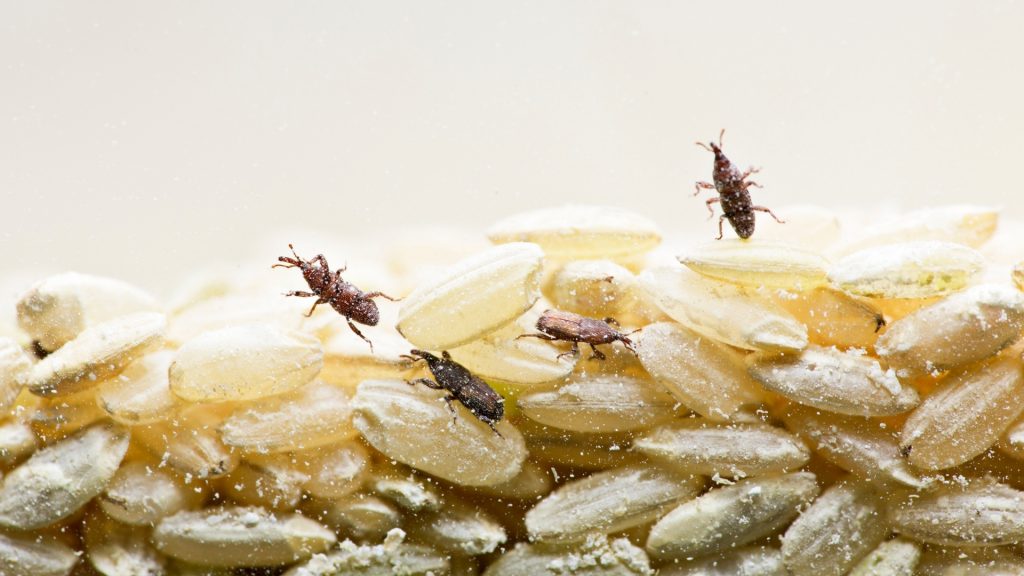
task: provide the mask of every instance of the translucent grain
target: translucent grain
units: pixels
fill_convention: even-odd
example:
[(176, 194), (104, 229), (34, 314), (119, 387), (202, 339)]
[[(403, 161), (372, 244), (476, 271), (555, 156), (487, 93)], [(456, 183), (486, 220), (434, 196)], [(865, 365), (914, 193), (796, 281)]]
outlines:
[(920, 309), (892, 323), (878, 341), (876, 347), (879, 357), (895, 368), (901, 377), (915, 377), (945, 370), (987, 358), (1020, 339), (1024, 325), (1024, 295), (1010, 287), (999, 285), (980, 285), (948, 297), (935, 304)]
[(896, 539), (882, 543), (864, 558), (849, 572), (848, 576), (914, 576), (916, 567), (921, 555), (919, 547), (913, 543), (900, 539)]
[(403, 300), (396, 328), (409, 341), (419, 347), (430, 350), (442, 350), (463, 345), (484, 336), (510, 322), (530, 308), (540, 295), (539, 285), (543, 253), (537, 245), (517, 242), (495, 247), (459, 262), (439, 276), (435, 281), (419, 288)]
[(781, 429), (764, 424), (720, 424), (700, 419), (686, 419), (659, 427), (633, 442), (633, 450), (656, 458), (663, 463), (670, 464), (688, 472), (705, 475), (740, 478), (776, 472), (785, 472), (798, 469), (808, 462), (811, 454), (801, 440)]
[(526, 387), (562, 380), (570, 375), (578, 359), (571, 356), (558, 357), (563, 350), (549, 342), (536, 338), (517, 339), (522, 334), (536, 332), (535, 325), (539, 312), (529, 311), (512, 323), (478, 340), (450, 350), (452, 358), (480, 377), (493, 381)]
[(389, 500), (407, 512), (416, 513), (424, 511), (437, 511), (441, 506), (442, 500), (434, 489), (430, 487), (427, 483), (408, 472), (404, 476), (398, 469), (385, 472), (374, 471), (374, 477), (369, 483), (373, 493)]
[(18, 322), (22, 329), (45, 350), (54, 351), (75, 338), (87, 328), (119, 317), (142, 312), (157, 312), (159, 308), (154, 298), (143, 290), (119, 280), (72, 272), (50, 276), (34, 286), (17, 302)]
[(774, 548), (752, 546), (728, 552), (720, 556), (715, 556), (686, 563), (680, 566), (667, 565), (659, 570), (659, 576), (789, 576), (783, 564), (781, 551)]
[(581, 542), (570, 545), (519, 544), (501, 556), (487, 568), (483, 576), (652, 576), (656, 573), (651, 568), (646, 553), (625, 538), (610, 540), (603, 534), (590, 534)]
[(814, 574), (818, 576), (841, 576), (849, 571), (860, 559), (868, 554), (887, 537), (890, 529), (886, 516), (882, 495), (871, 485), (863, 482), (852, 481), (834, 485), (818, 497), (789, 527), (782, 538), (782, 551), (785, 565), (792, 574)]
[(448, 506), (437, 512), (427, 514), (414, 524), (412, 533), (418, 540), (445, 551), (464, 555), (475, 556), (492, 553), (507, 541), (507, 534), (502, 525), (489, 515), (469, 505), (457, 504)]
[(173, 351), (161, 350), (147, 355), (133, 362), (118, 376), (104, 383), (97, 392), (97, 401), (102, 409), (114, 420), (127, 425), (136, 425), (156, 422), (166, 419), (179, 408), (179, 400), (170, 392), (168, 370), (174, 355)]
[(12, 418), (0, 423), (0, 467), (10, 466), (20, 461), (36, 450), (38, 441), (29, 424), (17, 418)]
[(226, 419), (220, 429), (221, 437), (225, 445), (247, 451), (273, 453), (314, 448), (336, 443), (356, 435), (351, 423), (352, 408), (349, 394), (339, 388), (329, 385), (315, 382), (296, 390), (260, 400), (238, 409)]
[(19, 344), (10, 338), (0, 337), (0, 413), (5, 411), (11, 406), (22, 389), (32, 368), (32, 363)]
[(80, 557), (71, 548), (57, 541), (33, 536), (20, 536), (0, 532), (0, 574), (7, 576), (68, 576)]
[(622, 468), (601, 472), (563, 485), (537, 503), (526, 515), (525, 523), (531, 538), (541, 540), (566, 540), (581, 539), (589, 532), (611, 533), (643, 524), (656, 518), (675, 503), (694, 497), (703, 485), (703, 478), (652, 466), (628, 466)]
[(814, 475), (806, 471), (779, 476), (770, 476), (743, 480), (732, 486), (712, 490), (696, 499), (682, 504), (664, 516), (652, 527), (647, 540), (646, 548), (653, 557), (664, 559), (677, 559), (723, 552), (731, 548), (749, 543), (775, 532), (787, 524), (798, 515), (802, 506), (812, 500), (819, 493)]
[(180, 398), (192, 402), (218, 402), (256, 399), (293, 390), (309, 383), (316, 377), (322, 365), (323, 353), (319, 342), (316, 338), (297, 331), (287, 331), (268, 324), (252, 324), (208, 332), (190, 340), (179, 348), (169, 370), (170, 386), (173, 393)]
[(1024, 291), (1024, 260), (1015, 265), (1012, 271), (1011, 277), (1016, 287), (1020, 290)]
[(309, 477), (303, 487), (308, 493), (321, 498), (342, 498), (351, 494), (360, 489), (368, 476), (371, 456), (359, 441), (353, 440), (333, 446), (320, 448), (306, 452), (298, 453), (295, 457)]
[(1024, 541), (1024, 493), (1002, 484), (980, 480), (976, 480), (965, 487), (953, 486), (936, 490), (919, 497), (911, 497), (891, 509), (890, 513), (895, 530), (907, 537), (926, 543), (955, 546), (966, 545), (999, 545)]
[(749, 358), (750, 374), (766, 388), (802, 404), (841, 414), (869, 416), (880, 416), (898, 414), (914, 408), (919, 402), (919, 396), (913, 387), (902, 385), (892, 370), (883, 370), (877, 360), (858, 351), (841, 351), (837, 349), (811, 346), (799, 354), (783, 356), (757, 353)]
[(923, 298), (939, 296), (963, 289), (984, 265), (984, 259), (978, 252), (965, 246), (949, 242), (923, 241), (902, 243), (869, 248), (849, 255), (837, 262), (829, 271), (829, 280), (839, 288), (851, 293), (872, 298)]
[(86, 518), (84, 526), (84, 545), (89, 561), (97, 571), (105, 576), (154, 576), (166, 573), (166, 559), (155, 550), (149, 541), (149, 530), (119, 523), (97, 511)]
[[(360, 328), (374, 344), (372, 351), (367, 344), (344, 325), (324, 342), (324, 360), (319, 379), (330, 384), (337, 385), (353, 391), (358, 383), (365, 379), (410, 377), (414, 370), (412, 364), (401, 355), (407, 354), (413, 346), (406, 340), (392, 330), (389, 322), (386, 330), (372, 331), (366, 328)], [(387, 307), (381, 307), (382, 316)], [(381, 324), (387, 321), (382, 319)]]
[(278, 511), (292, 511), (297, 507), (303, 496), (303, 488), (310, 478), (308, 474), (298, 468), (290, 455), (277, 454), (261, 457), (255, 461), (244, 461), (234, 470), (220, 481), (225, 493), (238, 505), (257, 506)]
[(1019, 576), (1024, 573), (1024, 559), (1007, 548), (965, 548), (926, 548), (921, 555), (914, 576)]
[(425, 546), (405, 543), (405, 534), (402, 530), (395, 528), (388, 533), (382, 544), (375, 545), (365, 544), (360, 546), (349, 540), (342, 542), (335, 551), (325, 554), (318, 554), (304, 564), (297, 566), (286, 572), (284, 576), (333, 576), (348, 575), (373, 576), (440, 576), (449, 574), (449, 561), (445, 556)]
[[(273, 325), (284, 331), (301, 329), (311, 322), (305, 315), (311, 305), (300, 298), (267, 297), (263, 295), (229, 294), (201, 301), (186, 308), (170, 319), (167, 335), (167, 339), (172, 345), (179, 346), (205, 333), (233, 327), (254, 324)], [(318, 309), (316, 316), (322, 316)]]
[(748, 293), (738, 286), (703, 278), (696, 274), (678, 267), (662, 267), (647, 270), (639, 276), (639, 282), (648, 295), (663, 312), (681, 324), (712, 339), (744, 349), (789, 352), (802, 350), (807, 344), (807, 329), (794, 318), (770, 301)]
[(810, 290), (827, 284), (826, 274), (829, 266), (829, 261), (816, 252), (790, 245), (770, 241), (729, 239), (712, 243), (703, 244), (678, 258), (680, 262), (699, 274), (712, 278), (755, 288), (762, 287), (801, 291)]
[(640, 462), (644, 459), (640, 454), (627, 450), (634, 435), (630, 433), (605, 434), (579, 433), (541, 425), (525, 419), (519, 426), (525, 437), (530, 453), (547, 466), (562, 466), (586, 470), (596, 470), (613, 468), (628, 464)]
[(337, 541), (334, 534), (316, 522), (298, 515), (290, 514), (275, 515), (259, 508), (243, 507), (227, 507), (181, 512), (161, 521), (153, 532), (152, 541), (162, 553), (196, 564), (214, 566), (276, 566), (308, 558), (315, 553), (324, 551)]
[(31, 413), (30, 422), (34, 433), (45, 441), (51, 441), (55, 439), (64, 438), (82, 429), (107, 417), (106, 413), (98, 406), (97, 395), (98, 388), (94, 387), (74, 393), (40, 400), (35, 410)]
[(97, 425), (69, 438), (42, 449), (7, 475), (0, 486), (0, 526), (20, 530), (29, 530), (47, 526), (71, 515), (104, 490), (116, 471), (128, 448), (128, 432), (120, 427)]
[(508, 481), (498, 484), (476, 488), (477, 492), (498, 498), (517, 499), (536, 499), (549, 493), (553, 486), (554, 482), (551, 471), (543, 468), (537, 463), (528, 460), (524, 463), (521, 472)]
[(124, 463), (116, 473), (99, 499), (99, 505), (108, 516), (122, 523), (132, 525), (152, 525), (161, 519), (184, 509), (198, 506), (202, 500), (202, 495), (187, 487), (181, 479), (148, 463), (140, 461)]
[(458, 415), (453, 419), (442, 398), (442, 393), (422, 386), (413, 386), (399, 380), (367, 380), (359, 385), (353, 404), (355, 410), (354, 423), (367, 442), (390, 458), (458, 484), (476, 486), (501, 483), (517, 475), (527, 454), (525, 443), (520, 433), (505, 419), (497, 424), (498, 435), (485, 424), (477, 419), (462, 404), (456, 403)]
[(627, 376), (607, 375), (595, 375), (587, 378), (575, 377), (558, 386), (532, 391), (518, 397), (516, 402), (519, 409), (524, 415), (539, 423), (579, 432), (616, 432), (648, 428), (673, 416), (677, 401), (654, 381)]
[(162, 343), (165, 324), (164, 315), (146, 312), (124, 316), (88, 327), (75, 338), (33, 366), (29, 376), (28, 387), (35, 395), (48, 396), (71, 394), (94, 386), (105, 379), (115, 376), (133, 361)]
[(895, 431), (878, 421), (852, 416), (840, 416), (797, 405), (791, 405), (783, 416), (787, 426), (807, 441), (817, 454), (836, 465), (862, 478), (873, 481), (877, 480), (894, 482), (915, 488), (923, 488), (928, 484), (910, 465), (901, 453)]
[(680, 325), (667, 322), (646, 325), (633, 339), (643, 367), (661, 384), (687, 407), (705, 416), (727, 419), (745, 406), (759, 404), (764, 398), (764, 391), (747, 373), (742, 355), (736, 351), (704, 337)]
[(878, 338), (885, 323), (882, 311), (867, 301), (858, 299), (842, 291), (826, 287), (796, 294), (788, 293), (774, 298), (774, 302), (807, 327), (810, 342), (824, 346), (836, 346), (842, 348), (871, 348)]
[(614, 317), (622, 323), (632, 319), (627, 316), (636, 311), (639, 305), (638, 286), (634, 274), (627, 269), (609, 260), (575, 260), (567, 263), (557, 271), (546, 287), (545, 292), (555, 308), (572, 312), (590, 317)]
[(362, 541), (380, 539), (389, 531), (399, 526), (402, 522), (401, 512), (393, 505), (385, 500), (369, 494), (355, 494), (344, 498), (333, 500), (308, 500), (303, 502), (302, 511), (306, 516), (317, 520), (337, 532)]
[(929, 470), (945, 469), (965, 462), (987, 450), (1021, 413), (1024, 407), (1020, 400), (1024, 393), (1024, 366), (1016, 356), (992, 359), (981, 364), (964, 367), (949, 374), (941, 384), (907, 420), (901, 432), (900, 444), (912, 465)]
[(971, 205), (948, 205), (927, 208), (903, 214), (897, 218), (865, 229), (859, 234), (859, 238), (847, 244), (844, 248), (844, 254), (869, 247), (903, 242), (932, 240), (953, 242), (976, 248), (981, 247), (995, 232), (999, 218), (999, 210), (995, 207)]
[(238, 452), (224, 445), (220, 438), (218, 430), (230, 406), (213, 408), (197, 405), (184, 409), (167, 421), (133, 428), (133, 439), (157, 458), (184, 473), (200, 478), (214, 478), (228, 473), (239, 464)]
[(497, 244), (521, 241), (537, 243), (550, 257), (562, 259), (625, 258), (645, 253), (660, 244), (661, 236), (656, 225), (645, 217), (616, 207), (585, 205), (567, 205), (559, 207), (543, 209), (514, 215), (494, 224), (487, 232), (488, 239)]

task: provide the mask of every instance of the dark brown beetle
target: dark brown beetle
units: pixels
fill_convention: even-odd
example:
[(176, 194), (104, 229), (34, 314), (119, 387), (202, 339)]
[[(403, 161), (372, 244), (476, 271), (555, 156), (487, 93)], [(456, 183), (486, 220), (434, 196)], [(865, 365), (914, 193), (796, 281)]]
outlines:
[(348, 268), (343, 267), (332, 273), (325, 258), (321, 253), (311, 260), (305, 260), (298, 256), (293, 246), (289, 244), (295, 258), (278, 257), (279, 263), (271, 267), (300, 268), (304, 278), (312, 292), (300, 291), (290, 291), (285, 296), (318, 297), (306, 316), (311, 316), (319, 304), (328, 303), (340, 314), (345, 317), (351, 330), (370, 345), (372, 351), (373, 343), (363, 335), (353, 323), (353, 320), (365, 325), (374, 326), (379, 323), (379, 310), (373, 298), (382, 297), (392, 301), (398, 300), (380, 292), (365, 293), (352, 284), (344, 281), (340, 275)]
[(753, 205), (748, 189), (752, 186), (760, 188), (760, 184), (746, 179), (759, 170), (751, 167), (742, 174), (722, 152), (722, 139), (725, 129), (720, 132), (719, 144), (712, 142), (706, 145), (700, 141), (696, 144), (714, 153), (713, 183), (697, 181), (695, 196), (699, 195), (702, 189), (717, 190), (718, 196), (707, 200), (706, 204), (710, 214), (709, 218), (714, 216), (714, 211), (711, 205), (717, 202), (721, 203), (723, 214), (719, 219), (719, 240), (723, 237), (723, 220), (728, 219), (738, 236), (745, 239), (753, 234), (755, 227), (755, 211), (768, 212), (778, 223), (784, 223), (769, 209), (763, 206)]
[(490, 387), (487, 383), (453, 360), (447, 351), (443, 351), (440, 358), (435, 355), (425, 351), (414, 349), (404, 357), (414, 361), (425, 360), (435, 380), (420, 378), (407, 382), (411, 385), (421, 384), (429, 388), (448, 391), (444, 399), (454, 418), (458, 415), (452, 404), (452, 400), (458, 400), (478, 419), (486, 424), (501, 437), (494, 425), (501, 420), (504, 414), (504, 398)]
[(551, 341), (565, 341), (572, 342), (571, 351), (559, 354), (557, 358), (568, 355), (579, 355), (579, 342), (590, 344), (593, 354), (592, 358), (604, 360), (606, 356), (595, 347), (600, 344), (609, 344), (619, 340), (627, 349), (636, 354), (628, 335), (622, 333), (616, 329), (619, 325), (614, 318), (606, 318), (602, 320), (586, 317), (570, 312), (554, 310), (546, 310), (538, 320), (535, 327), (542, 333), (521, 335), (516, 338), (534, 337)]

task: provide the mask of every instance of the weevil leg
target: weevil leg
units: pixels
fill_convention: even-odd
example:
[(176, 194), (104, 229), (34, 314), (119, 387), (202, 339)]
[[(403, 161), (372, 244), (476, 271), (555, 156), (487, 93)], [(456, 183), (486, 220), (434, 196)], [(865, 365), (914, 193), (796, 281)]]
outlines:
[(301, 267), (301, 261), (286, 257), (283, 256), (278, 258), (279, 263), (273, 264), (271, 268), (278, 268), (276, 267), (286, 268)]
[(544, 340), (551, 341), (557, 341), (558, 338), (542, 333), (532, 333), (530, 334), (523, 334), (516, 337), (517, 340), (523, 338), (532, 337)]
[(723, 148), (723, 140), (725, 131), (724, 127), (720, 132), (719, 139), (719, 148)]
[(440, 390), (444, 387), (432, 380), (428, 378), (418, 378), (411, 380), (407, 380), (406, 383), (412, 386), (419, 384), (423, 385), (429, 388)]
[(366, 337), (362, 333), (354, 324), (350, 318), (346, 317), (348, 325), (353, 332), (362, 339), (368, 343), (370, 347), (371, 353), (373, 353), (373, 345), (371, 341)]
[(503, 437), (497, 430), (493, 421), (487, 421), (488, 426), (492, 429), (492, 431), (500, 437), (503, 438)]
[(723, 229), (723, 225), (725, 218), (726, 220), (726, 215), (723, 214), (719, 219), (718, 223), (719, 233), (719, 234), (716, 239), (721, 240), (722, 239), (724, 234)]
[(752, 206), (751, 209), (756, 211), (765, 212), (772, 216), (778, 223), (785, 223), (785, 221), (780, 219), (768, 208), (763, 206)]
[(746, 171), (742, 173), (740, 179), (744, 180), (753, 174), (760, 172), (760, 168), (754, 167), (749, 167)]
[[(580, 351), (578, 342), (573, 342), (570, 350), (566, 352), (561, 353), (556, 356), (556, 361), (560, 359), (565, 356), (570, 356), (577, 357), (580, 355)], [(554, 337), (550, 339), (555, 340)]]
[(591, 360), (595, 359), (602, 360), (606, 360), (606, 355), (598, 349), (594, 345), (590, 345), (592, 352)]
[(283, 294), (286, 296), (313, 297), (317, 294), (306, 291), (291, 291)]
[(714, 204), (720, 202), (720, 197), (709, 198), (706, 202), (706, 206), (709, 212), (709, 221), (715, 214), (711, 204)]
[(326, 303), (326, 301), (321, 298), (316, 301), (311, 308), (306, 314), (307, 317), (311, 317), (318, 305), (322, 303)]
[(329, 273), (330, 269), (326, 259), (323, 254), (319, 254), (311, 260), (311, 263), (314, 262), (318, 264), (318, 265)]
[(702, 181), (696, 181), (695, 184), (695, 192), (692, 196), (698, 196), (702, 189), (716, 189), (714, 184)]
[(376, 291), (364, 295), (368, 298), (382, 297), (390, 301), (394, 302), (401, 301), (401, 298), (395, 298), (387, 295), (382, 292)]
[(748, 188), (752, 186), (758, 188), (763, 188), (763, 186), (758, 183), (754, 181), (744, 181), (743, 184), (744, 188)]
[[(620, 340), (625, 348), (631, 352), (639, 358), (639, 354), (633, 346), (632, 342), (627, 336), (623, 336)], [(637, 331), (635, 331), (630, 333), (631, 334)]]

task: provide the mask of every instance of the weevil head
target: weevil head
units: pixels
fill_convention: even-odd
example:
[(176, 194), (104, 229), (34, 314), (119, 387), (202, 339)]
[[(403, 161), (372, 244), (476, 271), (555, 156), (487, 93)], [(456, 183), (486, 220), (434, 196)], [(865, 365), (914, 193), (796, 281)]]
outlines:
[(416, 349), (411, 349), (409, 353), (411, 356), (422, 359), (428, 362), (428, 364), (440, 361), (440, 358), (427, 351)]
[(369, 298), (360, 298), (353, 301), (348, 315), (354, 320), (360, 323), (370, 326), (375, 326), (379, 323), (380, 315), (379, 310), (375, 302)]

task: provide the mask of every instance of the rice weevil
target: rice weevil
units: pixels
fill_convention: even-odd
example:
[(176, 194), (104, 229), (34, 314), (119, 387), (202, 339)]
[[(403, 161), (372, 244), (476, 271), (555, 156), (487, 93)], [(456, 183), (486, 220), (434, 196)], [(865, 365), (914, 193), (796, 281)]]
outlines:
[(566, 355), (579, 355), (579, 343), (586, 343), (590, 345), (593, 353), (593, 357), (604, 361), (605, 355), (595, 347), (600, 344), (609, 344), (619, 340), (630, 351), (637, 354), (628, 335), (623, 333), (616, 329), (619, 325), (614, 318), (606, 318), (602, 320), (587, 317), (567, 311), (546, 310), (538, 320), (536, 326), (540, 333), (519, 335), (517, 338), (533, 337), (551, 341), (565, 341), (572, 342), (572, 347), (570, 351), (558, 355), (558, 359)]
[(497, 434), (501, 437), (494, 425), (501, 420), (504, 414), (504, 398), (480, 378), (474, 375), (466, 368), (453, 360), (447, 351), (443, 351), (441, 357), (422, 350), (414, 349), (404, 357), (414, 361), (425, 360), (435, 380), (420, 378), (407, 382), (411, 385), (421, 384), (429, 388), (448, 391), (444, 399), (454, 418), (458, 415), (452, 404), (452, 400), (459, 400), (476, 418), (485, 423)]

